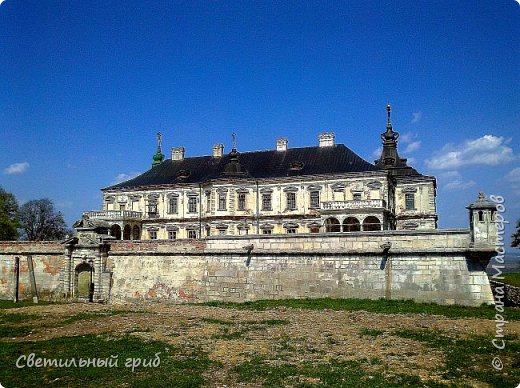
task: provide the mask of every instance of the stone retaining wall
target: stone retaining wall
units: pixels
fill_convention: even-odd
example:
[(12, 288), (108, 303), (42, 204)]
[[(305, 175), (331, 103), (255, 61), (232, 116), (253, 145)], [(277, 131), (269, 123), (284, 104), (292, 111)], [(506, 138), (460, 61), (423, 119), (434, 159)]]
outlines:
[[(491, 256), (492, 250), (470, 249), (470, 235), (466, 229), (423, 231), (384, 231), (341, 234), (319, 234), (213, 237), (204, 240), (150, 241), (111, 241), (108, 254), (100, 254), (100, 244), (66, 246), (54, 243), (0, 243), (2, 270), (0, 277), (0, 299), (12, 299), (14, 287), (14, 256), (32, 254), (35, 264), (36, 282), (43, 297), (56, 298), (73, 294), (74, 270), (78, 262), (92, 256), (95, 287), (95, 300), (168, 300), (173, 302), (222, 300), (236, 302), (261, 299), (321, 297), (346, 298), (372, 298), (407, 299), (444, 304), (478, 305), (493, 302), (489, 280), (480, 262)], [(29, 288), (27, 269), (22, 267), (24, 290)]]

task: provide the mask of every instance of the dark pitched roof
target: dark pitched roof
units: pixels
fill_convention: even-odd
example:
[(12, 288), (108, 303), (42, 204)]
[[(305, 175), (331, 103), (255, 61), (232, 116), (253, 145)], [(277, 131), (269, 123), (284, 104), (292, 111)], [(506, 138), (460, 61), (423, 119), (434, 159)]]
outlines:
[[(220, 158), (215, 158), (211, 156), (189, 157), (180, 161), (166, 160), (136, 178), (105, 188), (107, 189), (130, 188), (141, 186), (147, 186), (182, 183), (198, 183), (221, 177), (231, 177), (239, 179), (280, 177), (304, 175), (344, 173), (372, 171), (380, 171), (381, 169), (366, 161), (342, 144), (338, 144), (330, 147), (314, 147), (292, 148), (282, 151), (270, 150), (239, 153), (237, 166), (236, 156), (228, 154)], [(240, 173), (233, 174), (239, 169)]]

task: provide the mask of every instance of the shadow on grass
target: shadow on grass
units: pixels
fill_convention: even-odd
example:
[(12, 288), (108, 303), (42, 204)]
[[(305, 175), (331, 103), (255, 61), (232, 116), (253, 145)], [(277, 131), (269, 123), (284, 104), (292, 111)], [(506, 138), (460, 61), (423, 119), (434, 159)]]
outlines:
[[(130, 336), (113, 339), (99, 336), (85, 335), (86, 336), (56, 338), (51, 340), (37, 342), (5, 343), (0, 342), (0, 381), (7, 386), (66, 386), (73, 387), (96, 386), (105, 386), (196, 387), (203, 385), (205, 381), (202, 375), (211, 364), (206, 354), (198, 349), (179, 349), (157, 341), (146, 342)], [(45, 358), (55, 360), (69, 360), (70, 365), (60, 367), (52, 366), (28, 368), (29, 364), (24, 357), (18, 362), (25, 368), (17, 368), (16, 364), (20, 356), (28, 357), (33, 352), (36, 358)], [(143, 367), (142, 363), (132, 371), (131, 364), (127, 364), (128, 359), (154, 360), (158, 352), (161, 365)], [(86, 359), (107, 360), (107, 364), (114, 367), (98, 366), (79, 367), (81, 358)], [(70, 360), (76, 359), (76, 367)], [(113, 362), (117, 359), (117, 367)]]
[[(494, 319), (496, 311), (493, 306), (484, 305), (479, 307), (471, 307), (456, 305), (445, 306), (432, 303), (420, 303), (409, 300), (393, 300), (347, 299), (316, 298), (318, 299), (294, 299), (272, 300), (262, 300), (250, 302), (236, 303), (215, 301), (204, 303), (201, 305), (242, 310), (264, 310), (279, 307), (284, 307), (301, 309), (320, 310), (326, 309), (333, 310), (356, 311), (365, 311), (374, 313), (393, 314), (418, 314), (439, 315), (456, 318), (465, 318), (469, 317), (489, 319)], [(505, 308), (504, 316), (509, 320), (520, 320), (520, 308)]]

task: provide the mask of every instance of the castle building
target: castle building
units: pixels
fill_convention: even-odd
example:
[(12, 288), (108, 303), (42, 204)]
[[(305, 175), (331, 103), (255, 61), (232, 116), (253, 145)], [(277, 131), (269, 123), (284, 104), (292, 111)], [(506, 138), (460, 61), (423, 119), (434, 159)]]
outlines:
[(150, 170), (130, 180), (103, 189), (103, 210), (83, 212), (84, 218), (101, 221), (112, 236), (119, 240), (155, 240), (194, 239), (217, 236), (322, 233), (332, 232), (341, 233), (384, 230), (432, 230), (437, 228), (436, 199), (436, 181), (434, 177), (422, 175), (399, 157), (397, 146), (399, 134), (393, 130), (391, 119), (391, 106), (387, 105), (387, 130), (381, 134), (383, 148), (380, 158), (373, 164), (366, 161), (343, 144), (336, 144), (334, 133), (320, 133), (318, 146), (290, 148), (286, 138), (277, 139), (275, 149), (263, 151), (238, 152), (234, 138), (231, 152), (225, 154), (223, 144), (214, 144), (211, 156), (185, 157), (185, 149), (179, 146), (171, 149), (171, 159), (165, 159), (161, 147), (162, 136), (158, 133), (158, 147)]

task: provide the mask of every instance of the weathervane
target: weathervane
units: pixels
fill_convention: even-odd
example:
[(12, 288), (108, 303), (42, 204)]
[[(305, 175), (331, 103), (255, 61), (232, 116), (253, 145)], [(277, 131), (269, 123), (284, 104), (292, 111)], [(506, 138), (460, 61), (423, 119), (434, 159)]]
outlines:
[(158, 132), (157, 135), (158, 149), (161, 149), (162, 137), (162, 136), (161, 132)]

